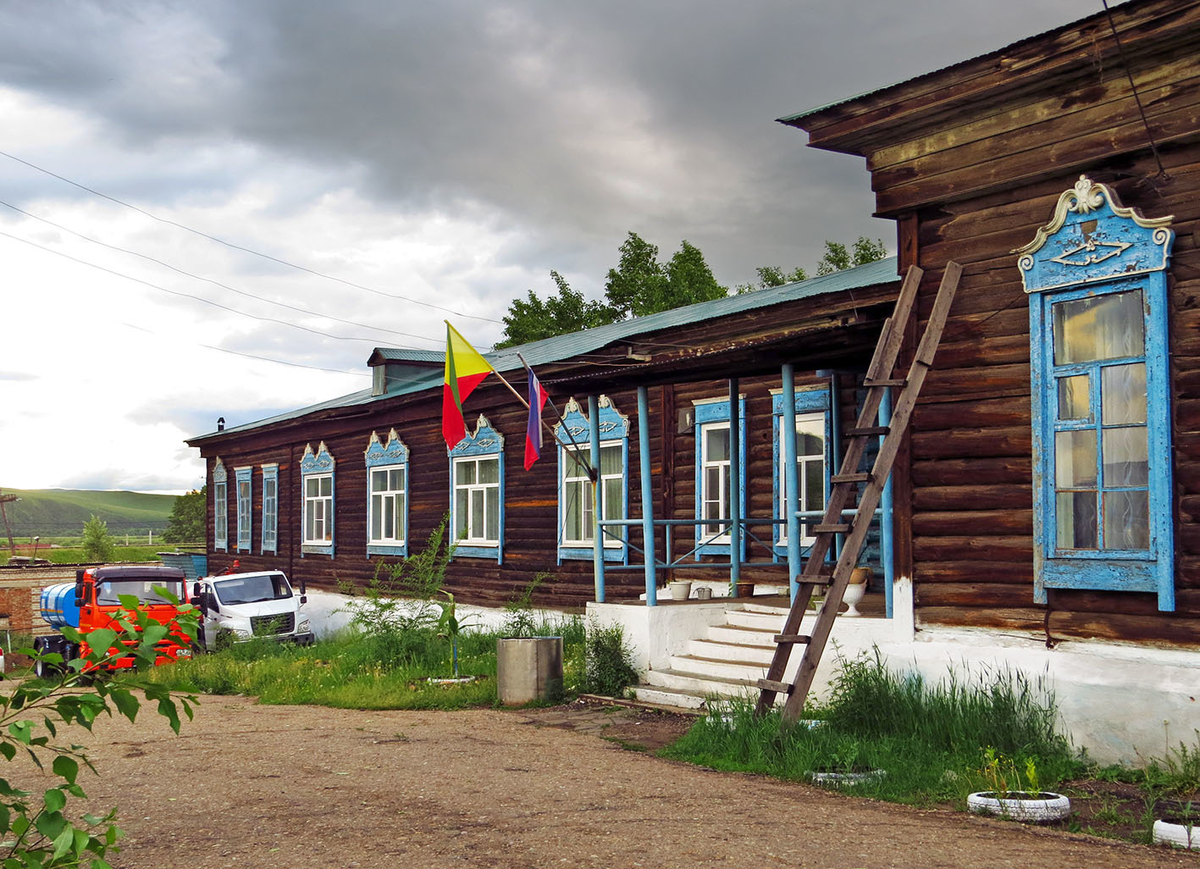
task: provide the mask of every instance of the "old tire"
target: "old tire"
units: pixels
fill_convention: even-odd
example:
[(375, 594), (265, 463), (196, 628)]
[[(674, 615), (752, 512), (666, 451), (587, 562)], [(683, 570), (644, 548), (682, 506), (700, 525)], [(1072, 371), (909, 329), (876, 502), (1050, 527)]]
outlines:
[(1024, 794), (1013, 792), (1000, 797), (994, 792), (979, 792), (970, 794), (968, 798), (968, 808), (972, 813), (988, 814), (1020, 821), (1049, 822), (1061, 820), (1069, 816), (1070, 812), (1069, 799), (1062, 795), (1050, 792)]

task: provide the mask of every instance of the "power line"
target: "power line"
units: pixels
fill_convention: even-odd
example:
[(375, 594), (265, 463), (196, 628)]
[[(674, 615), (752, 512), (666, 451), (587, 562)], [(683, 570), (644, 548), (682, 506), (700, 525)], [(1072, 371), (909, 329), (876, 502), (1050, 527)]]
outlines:
[(172, 226), (235, 250), (250, 254), (309, 274), (381, 296), (428, 307), (461, 317), (498, 323), (502, 321), (488, 317), (470, 314), (422, 300), (381, 290), (317, 271), (265, 253), (233, 243), (175, 221), (162, 217), (132, 204), (79, 183), (7, 152), (0, 150), (0, 155), (96, 196), (135, 211), (155, 221)]
[[(195, 346), (254, 360), (262, 361), (286, 366), (331, 373), (358, 376), (371, 376), (367, 373), (359, 371), (348, 371), (305, 364), (256, 355), (202, 343), (196, 343)], [(153, 335), (158, 335), (151, 330), (126, 322), (121, 324), (131, 329)]]
[(243, 296), (298, 312), (306, 315), (319, 317), (350, 325), (407, 337), (423, 337), (383, 327), (353, 321), (263, 297), (228, 285), (222, 282), (186, 271), (154, 257), (102, 241), (83, 234), (20, 208), (0, 199), (0, 205), (88, 242), (115, 251), (137, 257), (164, 267), (184, 276), (208, 283)]
[[(336, 335), (276, 318), (244, 312), (211, 300), (192, 294), (169, 289), (161, 286), (70, 255), (8, 233), (0, 231), (0, 235), (72, 261), (151, 288), (168, 294), (190, 299), (235, 314), (264, 322), (271, 322), (327, 338), (338, 340), (377, 343), (374, 338)], [(415, 335), (408, 335), (413, 338), (439, 344), (439, 339)]]

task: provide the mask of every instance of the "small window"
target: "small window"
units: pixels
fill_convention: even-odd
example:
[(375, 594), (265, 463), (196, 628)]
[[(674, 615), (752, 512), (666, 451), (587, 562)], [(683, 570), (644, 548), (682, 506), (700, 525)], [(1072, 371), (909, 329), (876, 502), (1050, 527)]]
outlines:
[(277, 537), (278, 521), (278, 464), (262, 465), (262, 487), (263, 495), (261, 541), (261, 553), (277, 553), (278, 543)]
[(1174, 552), (1167, 328), (1166, 269), (1173, 237), (1168, 218), (1147, 219), (1118, 204), (1109, 188), (1084, 178), (1061, 196), (1053, 219), (1022, 251), (1018, 263), (1030, 301), (1030, 322), (1034, 463), (1035, 601), (1047, 602), (1046, 589), (1091, 589), (1156, 592), (1159, 610), (1174, 610)]
[[(732, 499), (737, 496), (742, 518), (747, 516), (746, 479), (746, 432), (745, 397), (739, 400), (740, 438), (736, 450), (732, 444), (729, 405), (727, 399), (714, 399), (696, 403), (695, 412), (696, 434), (696, 518), (699, 522), (696, 528), (696, 554), (730, 554), (731, 532)], [(740, 492), (732, 492), (732, 463), (736, 454), (739, 465)]]
[(372, 431), (365, 454), (367, 470), (367, 555), (407, 556), (408, 496), (408, 450), (392, 428), (385, 443)]
[(227, 473), (221, 459), (217, 458), (214, 465), (213, 476), (213, 550), (218, 551), (228, 551), (228, 506)]
[[(591, 462), (591, 426), (579, 403), (573, 397), (568, 402), (555, 432), (559, 445), (560, 486), (559, 491), (559, 559), (594, 559), (594, 508), (592, 487), (587, 470)], [(602, 515), (605, 520), (622, 520), (627, 516), (628, 481), (627, 469), (629, 420), (614, 407), (608, 396), (601, 395), (598, 400), (600, 439), (600, 476)], [(605, 560), (622, 561), (628, 557), (625, 528), (610, 527), (603, 533), (603, 552)]]
[(495, 558), (498, 562), (502, 560), (504, 510), (503, 437), (491, 427), (485, 417), (480, 416), (474, 433), (467, 436), (450, 452), (451, 495), (451, 526), (457, 542), (456, 556)]
[(252, 520), (252, 468), (248, 467), (235, 468), (237, 491), (236, 507), (237, 511), (237, 546), (238, 552), (250, 552), (252, 540), (251, 524)]
[(315, 452), (308, 444), (301, 462), (302, 498), (302, 554), (326, 554), (332, 557), (334, 553), (335, 514), (334, 461), (323, 441)]

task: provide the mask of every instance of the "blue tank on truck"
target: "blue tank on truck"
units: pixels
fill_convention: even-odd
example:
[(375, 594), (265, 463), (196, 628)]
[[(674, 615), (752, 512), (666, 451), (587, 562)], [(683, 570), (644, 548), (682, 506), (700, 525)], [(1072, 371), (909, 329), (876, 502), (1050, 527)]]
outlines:
[(71, 627), (78, 628), (80, 624), (80, 607), (77, 596), (77, 586), (73, 583), (62, 583), (43, 588), (40, 597), (41, 617), (54, 628)]

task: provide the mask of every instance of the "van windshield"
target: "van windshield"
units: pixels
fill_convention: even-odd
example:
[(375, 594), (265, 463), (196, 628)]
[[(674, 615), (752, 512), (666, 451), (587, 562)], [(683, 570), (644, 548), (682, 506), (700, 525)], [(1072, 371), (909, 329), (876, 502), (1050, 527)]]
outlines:
[(171, 604), (172, 602), (162, 597), (153, 590), (156, 587), (164, 588), (182, 601), (184, 594), (183, 584), (179, 581), (124, 579), (104, 579), (99, 584), (97, 590), (97, 604), (102, 605), (120, 605), (119, 595), (134, 595), (143, 604)]
[(284, 575), (280, 573), (267, 574), (227, 578), (214, 580), (213, 584), (220, 602), (226, 605), (232, 605), (291, 598), (292, 591)]

